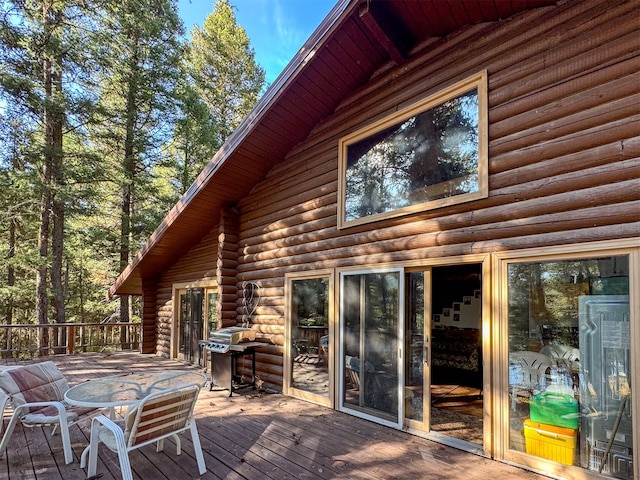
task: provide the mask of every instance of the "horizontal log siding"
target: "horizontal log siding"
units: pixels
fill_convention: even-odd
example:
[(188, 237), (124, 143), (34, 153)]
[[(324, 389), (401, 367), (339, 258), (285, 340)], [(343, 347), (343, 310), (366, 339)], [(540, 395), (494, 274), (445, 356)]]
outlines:
[(173, 318), (173, 306), (172, 297), (174, 284), (209, 279), (216, 280), (218, 232), (217, 224), (199, 243), (162, 275), (158, 282), (156, 297), (156, 353), (169, 358), (171, 342), (171, 330)]
[(238, 291), (236, 287), (236, 270), (238, 263), (237, 253), (238, 249), (238, 214), (232, 207), (225, 207), (220, 209), (220, 220), (218, 229), (217, 246), (216, 275), (219, 297), (217, 307), (217, 314), (221, 327), (230, 327), (236, 325), (236, 316), (234, 311), (234, 307), (238, 296)]
[[(422, 52), (416, 52), (404, 66), (385, 69), (340, 106), (336, 113), (317, 126), (311, 136), (295, 148), (240, 204), (239, 258), (237, 284), (239, 291), (243, 281), (256, 281), (262, 286), (262, 297), (253, 319), (254, 326), (271, 345), (258, 354), (258, 374), (269, 383), (281, 385), (284, 336), (284, 275), (288, 272), (347, 266), (369, 266), (376, 263), (509, 250), (519, 248), (640, 236), (640, 140), (637, 126), (640, 121), (639, 62), (637, 15), (633, 13), (638, 1), (600, 1), (568, 2), (553, 8), (537, 9), (502, 23), (473, 26), (449, 39), (431, 44)], [(342, 230), (336, 230), (338, 139), (342, 136), (484, 68), (489, 72), (489, 198)], [(236, 314), (241, 317), (241, 304), (237, 302)]]
[(156, 350), (156, 330), (157, 332), (156, 312), (155, 308), (157, 296), (156, 285), (153, 283), (149, 282), (144, 284), (143, 288), (142, 303), (141, 335), (140, 352), (146, 354), (153, 354)]

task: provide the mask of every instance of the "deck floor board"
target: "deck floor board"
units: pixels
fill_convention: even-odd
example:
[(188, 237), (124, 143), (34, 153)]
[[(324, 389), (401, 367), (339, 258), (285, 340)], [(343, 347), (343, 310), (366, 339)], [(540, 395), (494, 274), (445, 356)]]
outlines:
[[(185, 479), (264, 480), (308, 479), (313, 480), (344, 479), (364, 480), (403, 479), (445, 479), (540, 480), (547, 477), (498, 462), (307, 402), (279, 394), (259, 393), (249, 390), (228, 397), (225, 391), (210, 391), (205, 388), (201, 392), (196, 409), (196, 418), (208, 472), (199, 478), (190, 435), (182, 435), (182, 455), (176, 455), (174, 441), (166, 441), (164, 452), (156, 452), (154, 446), (146, 446), (132, 453), (131, 458), (134, 478), (144, 480)], [(79, 468), (80, 457), (89, 440), (90, 421), (71, 427), (71, 434), (74, 462), (65, 466), (60, 436), (50, 436), (50, 429), (17, 427), (7, 451), (0, 459), (0, 480), (78, 480), (86, 478), (86, 470)], [(175, 369), (201, 369), (155, 356), (124, 352), (113, 353), (60, 355), (30, 360), (34, 362), (53, 360), (72, 385), (100, 377), (135, 371)], [(121, 479), (117, 455), (101, 446), (99, 453), (98, 475), (101, 480)], [(28, 363), (14, 360), (0, 360), (0, 366)], [(6, 427), (10, 414), (8, 410), (3, 420)]]

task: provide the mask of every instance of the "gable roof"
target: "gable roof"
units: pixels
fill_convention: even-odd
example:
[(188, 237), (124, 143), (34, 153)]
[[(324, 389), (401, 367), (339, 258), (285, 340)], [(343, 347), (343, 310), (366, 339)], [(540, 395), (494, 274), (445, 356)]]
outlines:
[(449, 35), (473, 24), (498, 21), (533, 8), (554, 5), (558, 0), (340, 0), (334, 7), (244, 120), (200, 174), (188, 190), (172, 209), (111, 287), (109, 294), (142, 294), (142, 280), (160, 275), (210, 231), (213, 225), (204, 219), (217, 217), (221, 206), (234, 204), (246, 195), (295, 145), (304, 140), (321, 120), (331, 114), (343, 99), (378, 73), (403, 63), (414, 49), (440, 41)]

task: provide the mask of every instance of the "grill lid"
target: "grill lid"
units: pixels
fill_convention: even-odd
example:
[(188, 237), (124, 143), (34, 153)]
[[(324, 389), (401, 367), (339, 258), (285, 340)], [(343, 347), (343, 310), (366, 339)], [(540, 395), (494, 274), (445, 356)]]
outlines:
[(255, 340), (255, 331), (249, 328), (239, 327), (230, 327), (210, 332), (209, 341), (222, 344), (232, 345), (247, 341), (251, 341)]

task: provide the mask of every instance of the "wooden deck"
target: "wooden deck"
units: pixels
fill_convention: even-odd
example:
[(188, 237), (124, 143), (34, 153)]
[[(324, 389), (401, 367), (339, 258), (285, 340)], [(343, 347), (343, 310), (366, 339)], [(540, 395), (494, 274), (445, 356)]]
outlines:
[[(202, 479), (297, 479), (459, 479), (472, 480), (541, 479), (545, 477), (325, 408), (278, 394), (249, 392), (235, 394), (230, 398), (223, 392), (210, 392), (205, 387), (200, 394), (196, 416), (208, 471)], [(70, 428), (75, 459), (71, 465), (65, 465), (59, 436), (51, 437), (49, 429), (17, 427), (7, 452), (0, 459), (0, 479), (74, 480), (86, 478), (86, 472), (79, 467), (80, 454), (88, 442), (89, 422)], [(53, 360), (73, 385), (96, 377), (149, 369), (184, 369), (185, 364), (152, 356), (128, 353), (86, 354), (40, 358), (35, 361)], [(131, 454), (134, 479), (188, 479), (199, 478), (190, 438), (187, 434), (183, 439), (183, 454), (177, 457), (173, 442), (167, 442), (164, 452), (156, 453), (152, 445)], [(121, 477), (116, 455), (101, 446), (97, 477), (106, 480)], [(0, 365), (13, 362), (0, 360)]]

